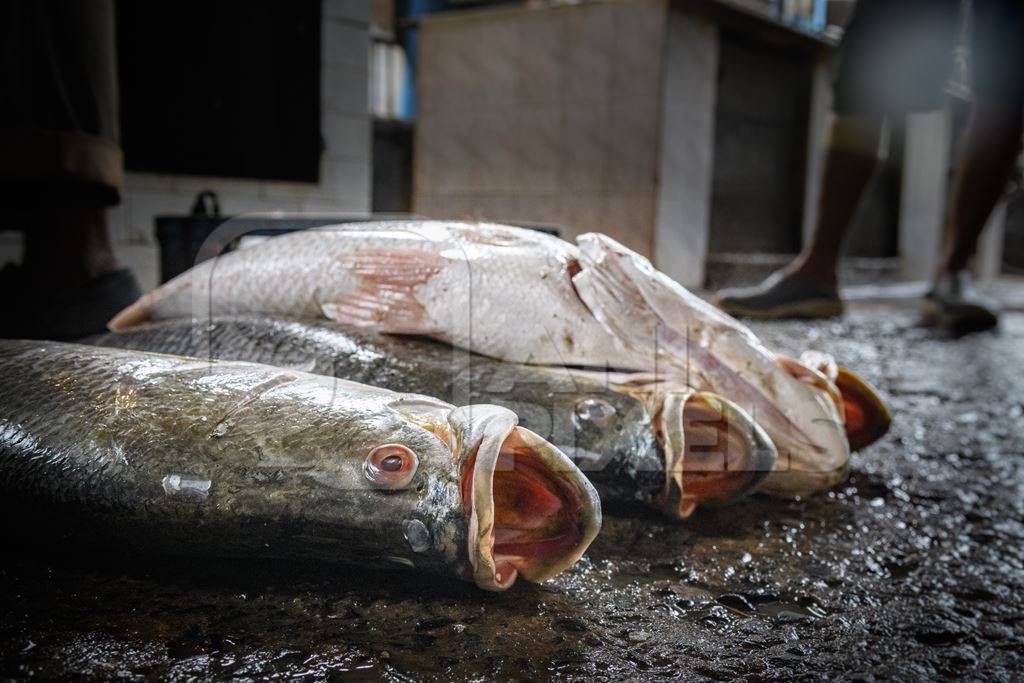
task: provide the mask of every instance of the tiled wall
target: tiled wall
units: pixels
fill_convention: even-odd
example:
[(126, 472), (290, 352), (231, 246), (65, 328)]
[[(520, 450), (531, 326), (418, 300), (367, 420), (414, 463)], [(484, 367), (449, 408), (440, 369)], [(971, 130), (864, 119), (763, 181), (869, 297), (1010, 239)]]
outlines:
[(700, 287), (704, 284), (710, 221), (713, 171), (719, 42), (719, 28), (708, 19), (673, 10), (669, 15), (666, 59), (662, 74), (663, 81), (658, 192), (654, 246), (655, 265), (686, 286)]
[[(321, 162), (321, 181), (316, 184), (127, 172), (124, 201), (109, 214), (118, 257), (133, 269), (145, 290), (157, 286), (159, 274), (159, 255), (155, 240), (154, 216), (160, 214), (187, 214), (197, 193), (210, 188), (219, 194), (222, 212), (226, 214), (273, 211), (368, 212), (370, 206), (371, 150), (371, 126), (368, 111), (368, 15), (370, 3), (366, 0), (323, 0), (321, 93), (322, 101), (321, 125), (326, 147)], [(16, 260), (20, 253), (20, 237), (13, 233), (4, 233), (0, 239), (0, 262)]]
[(604, 231), (645, 254), (651, 253), (656, 197), (659, 98), (666, 9), (664, 0), (630, 0), (533, 10), (516, 8), (472, 11), (429, 18), (422, 23), (419, 100), (414, 176), (414, 212), (427, 216), (562, 225), (566, 237), (593, 230)]

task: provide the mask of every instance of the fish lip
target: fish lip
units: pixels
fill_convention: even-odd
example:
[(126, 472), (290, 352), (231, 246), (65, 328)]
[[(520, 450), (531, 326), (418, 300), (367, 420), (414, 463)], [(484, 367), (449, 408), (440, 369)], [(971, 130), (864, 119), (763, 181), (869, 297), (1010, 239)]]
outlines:
[(807, 468), (799, 466), (792, 466), (779, 468), (770, 473), (757, 489), (759, 493), (785, 499), (796, 499), (815, 494), (829, 489), (845, 480), (848, 476), (851, 469), (849, 461), (845, 461), (831, 468)]
[[(777, 450), (765, 430), (745, 411), (735, 403), (715, 393), (685, 389), (665, 391), (654, 425), (665, 457), (665, 487), (660, 496), (661, 509), (669, 516), (678, 519), (688, 517), (697, 506), (719, 506), (743, 497), (757, 490), (774, 468), (777, 458)], [(729, 424), (729, 433), (742, 440), (746, 449), (743, 472), (749, 473), (734, 489), (725, 489), (724, 494), (713, 496), (688, 495), (684, 463), (687, 443), (684, 410), (693, 401), (703, 401), (721, 415)]]
[(469, 565), (468, 572), (478, 587), (493, 591), (505, 590), (514, 583), (521, 571), (495, 557), (494, 546), (495, 509), (494, 496), (494, 478), (503, 444), (514, 435), (529, 444), (531, 454), (547, 467), (563, 475), (563, 481), (573, 489), (578, 503), (579, 534), (572, 546), (522, 577), (537, 583), (551, 577), (573, 565), (582, 555), (599, 532), (601, 525), (601, 509), (597, 491), (564, 453), (534, 433), (518, 425), (518, 418), (513, 412), (501, 407), (488, 405), (475, 405), (456, 409), (448, 418), (455, 437), (454, 454), (460, 465), (460, 489), (468, 515), (467, 549)]

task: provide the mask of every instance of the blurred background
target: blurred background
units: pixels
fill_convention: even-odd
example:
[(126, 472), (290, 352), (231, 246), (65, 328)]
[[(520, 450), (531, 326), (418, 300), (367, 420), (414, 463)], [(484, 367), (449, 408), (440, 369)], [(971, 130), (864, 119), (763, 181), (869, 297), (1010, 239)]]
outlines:
[[(115, 252), (146, 291), (191, 264), (199, 244), (212, 227), (229, 216), (269, 211), (254, 228), (279, 229), (378, 214), (485, 220), (552, 227), (568, 238), (585, 231), (603, 231), (650, 257), (662, 269), (690, 287), (756, 282), (797, 253), (814, 222), (830, 112), (832, 62), (855, 0), (607, 0), (582, 2), (435, 0), (299, 0), (287, 3), (181, 1), (171, 4), (115, 3), (120, 130), (125, 170), (121, 198), (107, 213)], [(961, 53), (943, 108), (890, 117), (883, 163), (872, 181), (845, 246), (845, 282), (926, 281), (938, 260), (947, 187), (956, 162), (954, 141), (971, 97)], [(983, 280), (1024, 270), (1024, 212), (1011, 185), (989, 221), (974, 268)], [(22, 247), (21, 232), (0, 232), (0, 262), (18, 262)]]

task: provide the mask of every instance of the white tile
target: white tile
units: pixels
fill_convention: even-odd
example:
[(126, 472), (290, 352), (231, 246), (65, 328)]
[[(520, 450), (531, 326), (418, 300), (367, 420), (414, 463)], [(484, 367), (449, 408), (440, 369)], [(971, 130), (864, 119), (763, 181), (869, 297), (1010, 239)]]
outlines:
[(325, 153), (329, 158), (346, 159), (366, 160), (370, 158), (371, 150), (371, 125), (369, 116), (334, 112), (324, 112), (322, 116), (321, 127), (324, 140), (326, 146)]
[(611, 81), (613, 94), (619, 96), (629, 93), (658, 93), (667, 27), (666, 22), (667, 17), (666, 4), (661, 0), (644, 0), (640, 1), (615, 3), (611, 6), (615, 28), (611, 50)]
[(184, 195), (194, 201), (195, 196), (207, 189), (219, 194), (247, 195), (257, 199), (260, 189), (260, 181), (255, 179), (241, 179), (207, 176), (178, 175), (172, 177), (172, 191), (176, 194)]
[(627, 103), (614, 102), (610, 108), (608, 187), (611, 192), (631, 194), (654, 193), (657, 167), (658, 123), (658, 102), (655, 96), (634, 97)]
[[(370, 205), (370, 183), (371, 169), (368, 161), (357, 161), (325, 158), (321, 162), (321, 178), (319, 184), (307, 184), (267, 181), (263, 183), (262, 202), (299, 207), (314, 204), (340, 211), (367, 212)], [(297, 210), (295, 207), (286, 210)]]
[(520, 112), (512, 129), (505, 132), (506, 144), (516, 152), (516, 162), (513, 168), (515, 174), (510, 183), (510, 189), (528, 193), (555, 193), (561, 188), (562, 162), (565, 156), (562, 120), (562, 111), (556, 106), (538, 106)]
[(366, 69), (358, 69), (340, 64), (331, 63), (324, 65), (322, 72), (322, 111), (346, 112), (357, 114), (365, 114), (368, 110), (368, 74)]
[(137, 191), (129, 194), (125, 197), (124, 206), (127, 216), (121, 240), (123, 244), (151, 243), (155, 241), (155, 217), (161, 215), (189, 215), (193, 199), (187, 195), (163, 192)]
[(169, 174), (130, 171), (125, 173), (125, 181), (124, 185), (126, 191), (141, 190), (166, 191), (173, 191), (174, 176)]
[(301, 202), (297, 199), (255, 198), (231, 196), (222, 197), (222, 210), (225, 215), (238, 216), (252, 213), (295, 212), (301, 210)]
[(315, 200), (301, 203), (300, 210), (306, 214), (318, 214), (331, 215), (336, 214), (342, 217), (361, 216), (369, 215), (367, 211), (358, 211), (353, 209), (351, 204), (347, 207), (336, 203), (326, 202)]
[(560, 71), (568, 52), (566, 39), (567, 27), (567, 16), (565, 12), (538, 12), (524, 12), (519, 23), (521, 45), (516, 94), (519, 101), (544, 105), (553, 105), (558, 103), (561, 97)]
[(438, 195), (416, 192), (413, 198), (413, 213), (430, 218), (439, 218), (444, 199)]
[[(262, 181), (259, 195), (255, 199), (259, 201), (264, 201), (284, 203), (301, 203), (322, 197), (322, 185), (315, 183), (303, 183), (283, 181)], [(321, 171), (321, 184), (323, 180), (323, 171)]]
[[(546, 225), (558, 225), (563, 221), (564, 215), (563, 203), (560, 197), (553, 195), (529, 194), (518, 199), (515, 221), (528, 223)], [(510, 220), (507, 216), (504, 220)]]
[(680, 12), (671, 12), (669, 18), (669, 40), (666, 53), (660, 130), (659, 187), (656, 211), (654, 245), (655, 265), (685, 286), (698, 287), (704, 284), (704, 263), (708, 245), (713, 164), (714, 118), (719, 47), (717, 29), (706, 20)]
[(564, 102), (577, 99), (607, 101), (610, 90), (612, 54), (610, 49), (615, 31), (612, 21), (612, 5), (605, 3), (595, 3), (571, 9), (572, 19), (567, 23), (565, 61), (560, 70), (561, 88)]
[(110, 235), (112, 240), (115, 244), (128, 241), (130, 236), (128, 229), (129, 212), (124, 201), (128, 194), (127, 190), (122, 196), (122, 202), (116, 206), (112, 207), (107, 210), (107, 221)]
[(328, 171), (326, 181), (333, 184), (334, 195), (340, 206), (347, 210), (364, 211), (368, 210), (370, 202), (371, 169), (369, 163), (341, 160), (329, 160), (327, 167)]
[(148, 291), (156, 287), (160, 282), (160, 253), (157, 244), (122, 244), (114, 246), (115, 256), (122, 265), (132, 270), (143, 291)]
[(461, 58), (455, 65), (468, 71), (467, 77), (472, 86), (471, 96), (476, 105), (485, 110), (503, 110), (515, 102), (522, 55), (522, 47), (518, 22), (514, 19), (498, 16), (492, 20), (476, 22), (470, 35), (463, 35), (459, 45), (464, 51)]
[(322, 9), (324, 19), (339, 19), (362, 23), (368, 23), (370, 14), (370, 10), (371, 0), (323, 0)]
[(606, 186), (612, 145), (609, 108), (604, 100), (573, 103), (567, 106), (561, 119), (561, 135), (563, 156), (561, 160), (561, 187), (570, 194), (602, 192)]
[(322, 63), (327, 64), (335, 63), (363, 70), (367, 68), (370, 43), (368, 28), (343, 22), (327, 20), (323, 22), (321, 34), (322, 38)]
[(414, 173), (417, 185), (428, 193), (449, 194), (465, 191), (474, 187), (473, 176), (480, 173), (480, 161), (475, 157), (474, 148), (477, 135), (474, 117), (454, 114), (449, 117), (440, 116), (426, 119), (417, 126), (414, 156)]
[(654, 197), (649, 193), (640, 196), (612, 195), (606, 198), (604, 208), (603, 225), (600, 226), (600, 230), (630, 248), (646, 256), (651, 256), (654, 227)]
[(507, 110), (481, 114), (476, 120), (476, 125), (460, 133), (467, 137), (466, 156), (456, 167), (462, 171), (464, 180), (456, 190), (460, 193), (504, 193), (515, 192), (518, 185), (523, 180), (520, 174), (523, 163), (521, 159), (521, 138), (517, 133), (517, 113)]

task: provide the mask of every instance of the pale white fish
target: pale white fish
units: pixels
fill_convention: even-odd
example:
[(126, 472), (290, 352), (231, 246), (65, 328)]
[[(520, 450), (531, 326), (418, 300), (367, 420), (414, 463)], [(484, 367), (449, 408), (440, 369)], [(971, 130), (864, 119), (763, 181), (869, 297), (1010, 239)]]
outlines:
[(323, 317), (384, 332), (425, 335), (502, 360), (536, 364), (584, 365), (622, 369), (647, 366), (647, 348), (638, 352), (621, 347), (595, 318), (573, 288), (572, 278), (579, 270), (576, 246), (543, 233), (505, 226), (434, 221), (413, 222), (405, 221), (336, 226), (288, 234), (206, 261), (151, 292), (109, 322), (112, 330), (121, 330), (146, 321), (184, 317), (203, 319), (222, 314), (259, 313)]
[[(770, 352), (747, 327), (690, 292), (651, 265), (649, 261), (606, 236), (592, 233), (578, 237), (580, 270), (573, 283), (594, 314), (627, 346), (649, 346), (657, 340), (657, 373), (662, 376), (681, 375), (688, 385), (715, 391), (742, 406), (768, 433), (779, 451), (776, 467), (759, 489), (781, 495), (798, 495), (830, 487), (846, 476), (850, 451), (844, 427), (842, 398), (832, 382), (816, 369)], [(812, 360), (826, 366), (833, 361), (822, 354)]]

